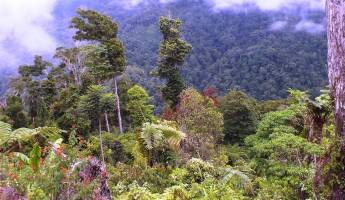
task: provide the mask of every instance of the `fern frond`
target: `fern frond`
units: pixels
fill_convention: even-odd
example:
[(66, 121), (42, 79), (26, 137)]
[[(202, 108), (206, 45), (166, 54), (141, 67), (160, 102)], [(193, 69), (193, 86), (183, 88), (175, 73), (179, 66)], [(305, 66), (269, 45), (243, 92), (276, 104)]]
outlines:
[(61, 137), (60, 134), (64, 132), (64, 131), (54, 127), (42, 127), (34, 129), (24, 128), (20, 128), (12, 131), (11, 126), (11, 125), (0, 121), (0, 146), (6, 145), (10, 145), (16, 142), (22, 143), (31, 140), (34, 136), (39, 135), (47, 139), (55, 141), (57, 139)]
[(61, 137), (61, 134), (67, 132), (65, 131), (64, 131), (58, 128), (54, 127), (40, 127), (35, 129), (39, 135), (52, 141), (55, 141)]
[(222, 181), (226, 184), (230, 182), (239, 189), (243, 189), (241, 188), (247, 189), (251, 189), (251, 181), (250, 177), (246, 173), (236, 169), (232, 167), (230, 167), (226, 169), (226, 175), (224, 176)]
[(29, 161), (29, 157), (22, 153), (18, 152), (14, 152), (13, 155), (13, 156), (18, 158), (25, 163), (27, 163), (28, 165)]
[(141, 139), (143, 139), (145, 145), (148, 150), (152, 150), (151, 149), (160, 147), (163, 143), (167, 143), (168, 144), (170, 148), (177, 149), (180, 145), (181, 140), (185, 138), (186, 137), (185, 133), (182, 132), (178, 130), (174, 127), (170, 125), (168, 121), (163, 121), (165, 122), (158, 122), (157, 124), (151, 123), (145, 123), (143, 126), (141, 134)]
[(1, 121), (0, 122), (0, 146), (4, 144), (8, 139), (10, 135), (12, 129), (10, 124), (5, 123)]

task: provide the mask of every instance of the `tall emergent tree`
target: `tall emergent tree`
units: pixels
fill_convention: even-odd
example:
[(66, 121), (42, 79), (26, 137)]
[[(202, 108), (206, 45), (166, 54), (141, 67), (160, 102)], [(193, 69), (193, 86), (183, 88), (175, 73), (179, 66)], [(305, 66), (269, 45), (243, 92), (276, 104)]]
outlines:
[(49, 67), (53, 65), (47, 61), (43, 60), (42, 56), (35, 56), (34, 63), (33, 65), (23, 65), (19, 67), (18, 71), (21, 77), (20, 78), (24, 85), (23, 92), (22, 96), (24, 100), (24, 104), (28, 105), (29, 114), (31, 118), (33, 127), (36, 127), (37, 123), (42, 126), (43, 126), (47, 118), (46, 113), (47, 115), (47, 110), (45, 101), (43, 96), (44, 94), (42, 90), (42, 81), (39, 79), (45, 74), (45, 70)]
[(109, 62), (110, 67), (104, 68), (103, 66), (101, 67), (102, 73), (102, 77), (108, 79), (112, 78), (114, 82), (115, 95), (117, 100), (117, 111), (119, 128), (121, 133), (123, 132), (121, 112), (119, 99), (117, 82), (116, 77), (124, 71), (126, 63), (123, 45), (121, 41), (117, 38), (118, 28), (117, 24), (108, 16), (99, 13), (95, 11), (91, 10), (78, 9), (77, 13), (79, 16), (73, 18), (71, 22), (71, 28), (75, 28), (77, 30), (73, 39), (81, 41), (83, 40), (97, 42), (100, 48), (104, 50), (104, 53), (100, 54), (102, 56)]
[(328, 65), (331, 96), (334, 100), (335, 112), (335, 124), (337, 140), (340, 141), (335, 146), (334, 151), (339, 151), (330, 153), (334, 156), (331, 160), (336, 160), (338, 163), (333, 164), (328, 176), (333, 178), (330, 182), (332, 191), (330, 199), (345, 199), (345, 179), (344, 181), (345, 173), (344, 169), (345, 167), (345, 52), (345, 22), (344, 24), (345, 16), (345, 1), (341, 0), (326, 0), (326, 8), (328, 24)]
[(183, 65), (187, 56), (192, 50), (192, 46), (187, 42), (181, 38), (181, 26), (182, 22), (180, 20), (172, 19), (165, 17), (160, 17), (160, 30), (163, 36), (163, 40), (160, 45), (159, 59), (158, 64), (158, 74), (162, 79), (166, 79), (167, 81), (165, 88), (163, 88), (163, 97), (172, 107), (176, 106), (178, 102), (178, 98), (181, 92), (185, 89), (185, 85), (180, 73), (179, 66)]

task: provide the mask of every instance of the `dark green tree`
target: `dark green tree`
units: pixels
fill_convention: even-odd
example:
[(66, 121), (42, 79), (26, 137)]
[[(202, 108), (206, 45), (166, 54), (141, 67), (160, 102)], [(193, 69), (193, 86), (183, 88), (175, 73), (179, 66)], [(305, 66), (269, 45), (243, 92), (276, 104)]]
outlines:
[(240, 91), (235, 90), (229, 92), (221, 101), (221, 110), (224, 116), (224, 122), (225, 142), (232, 143), (232, 144), (237, 143), (243, 143), (243, 139), (247, 136), (255, 133), (257, 121), (257, 117), (255, 111), (256, 104), (256, 100), (250, 97), (244, 93)]
[(56, 96), (58, 92), (57, 91), (56, 84), (56, 80), (53, 74), (49, 74), (46, 80), (42, 81), (41, 88), (42, 86), (42, 95), (46, 104), (51, 105), (53, 103), (54, 99)]
[(177, 105), (180, 93), (185, 89), (185, 85), (183, 80), (181, 76), (179, 67), (184, 64), (186, 58), (191, 51), (192, 47), (189, 43), (182, 39), (181, 38), (181, 26), (182, 22), (179, 20), (172, 19), (165, 17), (160, 17), (160, 30), (163, 36), (163, 40), (160, 45), (158, 67), (158, 75), (163, 79), (167, 81), (166, 85), (163, 89), (163, 97), (173, 108)]
[(35, 56), (33, 65), (23, 65), (19, 67), (18, 71), (21, 76), (20, 78), (24, 85), (24, 92), (27, 94), (24, 99), (25, 99), (24, 103), (27, 104), (28, 110), (29, 110), (29, 114), (32, 120), (32, 124), (35, 128), (37, 124), (38, 125), (44, 126), (47, 119), (47, 105), (44, 101), (41, 83), (43, 82), (38, 78), (45, 74), (45, 70), (53, 65), (47, 61), (43, 60), (42, 56)]
[(8, 96), (6, 102), (7, 102), (7, 106), (5, 110), (5, 114), (11, 119), (11, 122), (14, 128), (19, 128), (26, 127), (27, 125), (27, 119), (26, 114), (24, 110), (24, 107), (22, 103), (22, 99), (20, 97), (16, 96)]
[(117, 82), (116, 77), (122, 73), (125, 69), (126, 61), (124, 52), (124, 48), (122, 42), (117, 38), (118, 28), (117, 24), (108, 16), (104, 15), (92, 10), (79, 9), (77, 12), (79, 16), (73, 18), (71, 22), (71, 27), (77, 30), (74, 36), (74, 40), (83, 40), (97, 42), (101, 50), (100, 52), (96, 52), (96, 54), (106, 59), (110, 67), (106, 68), (102, 68), (103, 72), (102, 77), (106, 77), (108, 79), (113, 78), (114, 84), (115, 95), (117, 100), (117, 111), (119, 128), (121, 133), (123, 132), (121, 112), (119, 99)]
[[(103, 162), (105, 161), (102, 140), (102, 116), (104, 113), (107, 117), (107, 110), (112, 108), (109, 104), (114, 103), (114, 95), (110, 93), (106, 93), (104, 87), (99, 85), (91, 85), (85, 95), (81, 96), (80, 101), (79, 108), (81, 111), (86, 113), (94, 122), (98, 122), (98, 127), (100, 143), (101, 153), (102, 158)], [(109, 130), (109, 124), (107, 124), (108, 132)], [(106, 119), (107, 122), (107, 118)]]

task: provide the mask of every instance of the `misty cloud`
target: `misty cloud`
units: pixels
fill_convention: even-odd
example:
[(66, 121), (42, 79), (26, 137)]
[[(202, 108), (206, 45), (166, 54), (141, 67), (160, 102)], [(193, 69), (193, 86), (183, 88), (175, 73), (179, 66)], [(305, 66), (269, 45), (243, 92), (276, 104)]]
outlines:
[(279, 10), (285, 8), (292, 8), (298, 6), (303, 6), (304, 8), (313, 9), (323, 9), (325, 4), (325, 0), (208, 0), (214, 7), (216, 9), (228, 9), (235, 8), (237, 9), (242, 6), (255, 5), (259, 7), (260, 9), (265, 10)]
[(316, 23), (310, 20), (301, 20), (297, 25), (296, 23), (295, 30), (298, 31), (305, 31), (309, 33), (316, 34), (325, 31), (325, 26), (322, 24)]
[[(210, 4), (216, 10), (232, 9), (236, 9), (243, 8), (249, 5), (255, 5), (259, 8), (263, 10), (279, 10), (285, 8), (292, 8), (298, 6), (302, 6), (305, 8), (314, 10), (317, 9), (324, 9), (325, 0), (203, 0)], [(136, 6), (142, 3), (146, 3), (151, 0), (113, 0), (113, 2), (117, 2), (128, 8)], [(168, 3), (180, 0), (156, 0), (162, 3)]]
[(269, 30), (274, 31), (279, 31), (285, 28), (288, 24), (288, 22), (286, 21), (277, 21), (273, 23), (272, 23), (269, 28)]
[(0, 57), (0, 68), (4, 68), (10, 65), (16, 64), (23, 54), (40, 54), (53, 52), (57, 48), (57, 43), (54, 38), (49, 32), (49, 25), (54, 19), (52, 14), (57, 0), (0, 0)]
[[(151, 2), (148, 0), (114, 0), (110, 2), (112, 3), (119, 4), (125, 7), (126, 8), (130, 9), (131, 8), (137, 6), (141, 4), (145, 4)], [(178, 0), (156, 0), (159, 1), (161, 3), (170, 3)]]

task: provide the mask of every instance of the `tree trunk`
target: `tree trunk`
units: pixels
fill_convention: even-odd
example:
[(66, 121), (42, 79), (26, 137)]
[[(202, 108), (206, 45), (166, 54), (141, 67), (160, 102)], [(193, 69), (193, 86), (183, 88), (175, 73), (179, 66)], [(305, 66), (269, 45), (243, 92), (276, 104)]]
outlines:
[[(310, 141), (308, 142), (313, 142), (319, 144), (321, 144), (323, 135), (323, 128), (326, 121), (326, 120), (322, 115), (322, 114), (321, 114), (316, 113), (312, 114), (309, 120), (310, 127), (308, 140)], [(320, 195), (322, 187), (321, 188), (322, 182), (323, 162), (322, 156), (318, 156), (314, 155), (314, 159), (315, 173), (313, 179), (313, 188), (316, 199), (320, 199)]]
[(323, 116), (314, 116), (310, 121), (310, 127), (308, 139), (311, 142), (318, 143), (316, 144), (321, 144), (322, 140), (323, 132), (323, 128), (326, 120), (321, 117)]
[(108, 115), (106, 111), (105, 113), (104, 116), (105, 114), (105, 118), (107, 130), (107, 132), (111, 133), (110, 132), (110, 127), (108, 119)]
[[(101, 187), (99, 193), (99, 199), (107, 199), (111, 200), (112, 199), (111, 195), (111, 191), (109, 190), (108, 181), (108, 177), (107, 175), (101, 175)], [(106, 174), (107, 174), (106, 164), (105, 160), (103, 147), (102, 132), (101, 118), (99, 118), (99, 131), (100, 145), (101, 151), (102, 163), (103, 169), (105, 173)]]
[(118, 93), (118, 88), (117, 83), (115, 75), (113, 78), (115, 90), (116, 104), (117, 109), (118, 121), (120, 132), (122, 135), (123, 131), (122, 121), (121, 112), (120, 105), (120, 101)]
[(335, 169), (330, 169), (329, 176), (335, 177), (331, 186), (332, 192), (330, 199), (345, 199), (344, 181), (341, 181), (345, 175), (344, 170), (338, 170), (340, 169), (344, 169), (345, 165), (345, 128), (344, 124), (345, 120), (345, 0), (326, 0), (326, 9), (328, 24), (328, 66), (331, 95), (334, 100), (335, 110), (335, 120), (336, 136), (338, 137), (339, 145), (339, 152), (333, 152), (336, 154), (337, 168), (333, 167)]
[(99, 120), (99, 126), (98, 124), (99, 128), (99, 135), (100, 143), (101, 155), (103, 163), (103, 165), (105, 165), (105, 161), (103, 147), (102, 134), (102, 130), (101, 119), (99, 118), (98, 122)]

